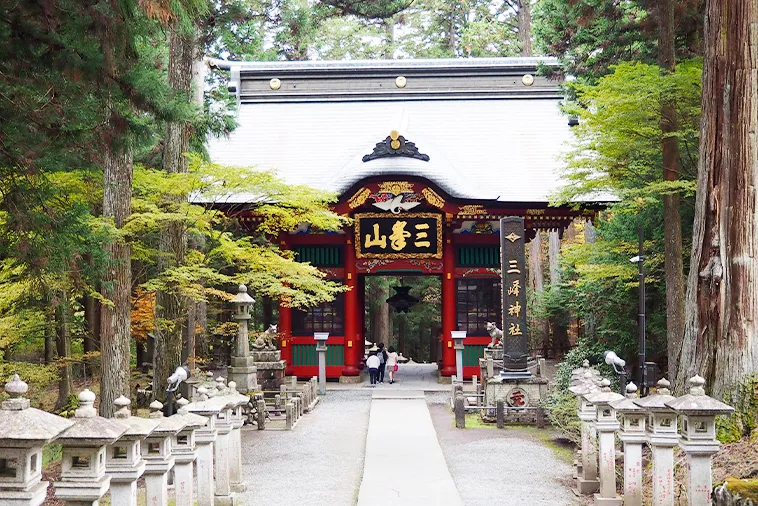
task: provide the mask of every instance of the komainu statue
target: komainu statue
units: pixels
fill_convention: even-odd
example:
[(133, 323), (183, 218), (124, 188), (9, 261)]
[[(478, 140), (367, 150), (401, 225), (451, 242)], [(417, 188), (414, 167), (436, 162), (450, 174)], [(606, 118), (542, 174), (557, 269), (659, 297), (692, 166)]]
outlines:
[(278, 342), (277, 336), (278, 332), (278, 325), (270, 325), (270, 327), (264, 332), (259, 335), (251, 345), (251, 349), (258, 351), (273, 351), (277, 350)]
[(492, 339), (491, 343), (489, 343), (488, 347), (493, 348), (502, 346), (503, 331), (497, 328), (496, 323), (492, 322), (486, 322), (486, 329)]

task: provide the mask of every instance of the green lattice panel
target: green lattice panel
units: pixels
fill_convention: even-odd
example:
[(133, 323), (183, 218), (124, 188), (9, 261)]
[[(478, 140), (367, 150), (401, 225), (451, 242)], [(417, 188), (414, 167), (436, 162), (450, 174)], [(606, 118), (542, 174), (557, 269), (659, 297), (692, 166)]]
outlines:
[(500, 251), (499, 246), (458, 246), (456, 258), (457, 265), (463, 267), (498, 267), (500, 264)]
[(292, 249), (296, 252), (296, 260), (299, 262), (307, 262), (315, 266), (334, 267), (338, 267), (342, 266), (342, 246), (296, 246)]
[(478, 366), (479, 364), (478, 360), (484, 356), (484, 349), (488, 346), (484, 345), (465, 345), (463, 352), (463, 366)]
[[(318, 366), (318, 356), (316, 350), (316, 344), (312, 345), (292, 345), (292, 366)], [(326, 356), (328, 366), (339, 366), (344, 365), (344, 349), (343, 345), (328, 345)]]

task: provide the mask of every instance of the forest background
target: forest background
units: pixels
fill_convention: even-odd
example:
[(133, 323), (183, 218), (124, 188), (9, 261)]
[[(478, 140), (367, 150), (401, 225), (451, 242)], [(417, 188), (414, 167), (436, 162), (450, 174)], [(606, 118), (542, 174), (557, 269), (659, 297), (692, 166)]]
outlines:
[[(556, 354), (569, 350), (569, 333), (577, 342), (565, 363), (567, 369), (588, 356), (598, 361), (604, 349), (613, 349), (633, 364), (637, 349), (637, 270), (628, 260), (637, 254), (642, 232), (647, 288), (648, 356), (681, 388), (696, 367), (721, 396), (743, 379), (747, 367), (720, 369), (718, 354), (699, 353), (710, 345), (695, 337), (697, 315), (688, 319), (686, 307), (697, 313), (697, 285), (686, 281), (698, 214), (696, 200), (700, 139), (706, 1), (514, 0), (232, 0), (166, 0), (3, 2), (0, 8), (0, 190), (0, 377), (16, 370), (40, 389), (58, 382), (57, 410), (67, 409), (74, 380), (100, 375), (101, 414), (110, 415), (111, 400), (131, 388), (129, 371), (138, 365), (137, 352), (149, 331), (155, 335), (155, 392), (177, 363), (208, 357), (213, 336), (234, 334), (223, 311), (234, 285), (247, 282), (256, 300), (256, 330), (274, 320), (278, 300), (301, 308), (332, 299), (343, 288), (325, 281), (317, 271), (276, 247), (278, 234), (306, 221), (328, 231), (345, 223), (327, 209), (336, 196), (306, 188), (288, 186), (267, 171), (243, 178), (241, 170), (210, 164), (202, 144), (210, 136), (226, 135), (235, 128), (235, 100), (225, 88), (226, 77), (207, 58), (242, 60), (352, 59), (555, 55), (566, 83), (565, 114), (577, 117), (576, 142), (565, 158), (567, 186), (552, 198), (565, 204), (590, 193), (613, 194), (617, 200), (591, 223), (576, 223), (564, 234), (538, 235), (529, 248), (532, 347)], [(403, 336), (400, 350), (421, 356), (425, 338), (439, 330), (438, 288), (432, 279), (413, 281), (423, 306), (410, 315), (394, 316), (382, 302), (396, 280), (372, 276), (366, 289), (378, 303), (367, 307), (369, 336)], [(234, 220), (187, 200), (201, 191), (210, 200), (235, 191), (261, 195), (266, 221), (252, 233)]]

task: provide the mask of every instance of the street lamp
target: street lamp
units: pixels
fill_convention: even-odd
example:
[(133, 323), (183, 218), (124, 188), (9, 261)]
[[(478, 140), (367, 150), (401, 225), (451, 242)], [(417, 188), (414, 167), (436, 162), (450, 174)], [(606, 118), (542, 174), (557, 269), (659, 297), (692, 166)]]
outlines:
[(167, 394), (167, 400), (164, 412), (165, 416), (171, 416), (173, 413), (173, 397), (180, 384), (189, 378), (190, 374), (188, 367), (182, 365), (177, 367), (173, 374), (167, 379), (168, 386), (166, 390)]
[(630, 262), (638, 264), (639, 286), (639, 301), (638, 324), (639, 367), (638, 382), (640, 386), (640, 394), (643, 396), (647, 394), (647, 386), (645, 370), (646, 353), (645, 330), (646, 323), (645, 306), (645, 283), (644, 266), (643, 245), (643, 230), (640, 226), (639, 233), (638, 255), (630, 259)]
[(613, 367), (615, 373), (619, 375), (619, 384), (620, 392), (626, 393), (627, 374), (625, 368), (626, 362), (622, 359), (613, 351), (604, 351), (604, 359), (607, 365), (609, 365)]

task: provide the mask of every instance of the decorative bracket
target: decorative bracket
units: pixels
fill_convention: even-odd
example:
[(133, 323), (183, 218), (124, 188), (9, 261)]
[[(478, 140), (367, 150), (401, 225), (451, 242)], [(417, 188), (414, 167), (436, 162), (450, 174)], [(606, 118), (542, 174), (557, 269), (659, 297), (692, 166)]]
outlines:
[(408, 141), (394, 129), (387, 138), (376, 144), (372, 153), (365, 155), (362, 159), (363, 163), (374, 159), (399, 156), (413, 158), (428, 162), (430, 158), (428, 155), (420, 153), (414, 142)]

